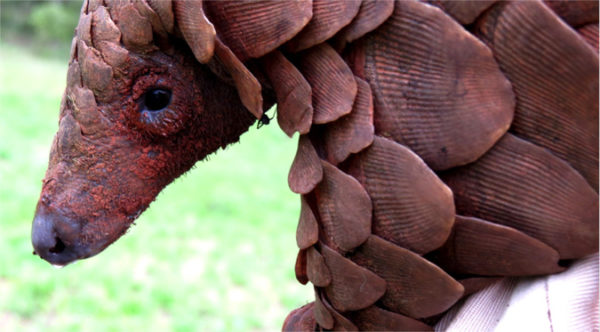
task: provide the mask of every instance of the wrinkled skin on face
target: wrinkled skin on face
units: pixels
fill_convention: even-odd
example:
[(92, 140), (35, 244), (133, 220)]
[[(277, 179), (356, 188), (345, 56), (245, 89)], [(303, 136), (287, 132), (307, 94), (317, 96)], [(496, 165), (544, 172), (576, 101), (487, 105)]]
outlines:
[(108, 12), (100, 6), (93, 14), (83, 15), (81, 20), (93, 20), (94, 24), (79, 24), (73, 46), (65, 92), (61, 107), (59, 129), (52, 144), (49, 163), (33, 223), (32, 236), (35, 253), (52, 264), (65, 265), (75, 260), (95, 255), (124, 234), (136, 217), (145, 210), (162, 188), (193, 166), (195, 162), (221, 147), (236, 141), (255, 119), (241, 104), (235, 88), (216, 77), (208, 66), (200, 64), (183, 41), (172, 35), (151, 43), (139, 44), (127, 40), (125, 32), (114, 29), (119, 20), (103, 22), (97, 18), (107, 18)]

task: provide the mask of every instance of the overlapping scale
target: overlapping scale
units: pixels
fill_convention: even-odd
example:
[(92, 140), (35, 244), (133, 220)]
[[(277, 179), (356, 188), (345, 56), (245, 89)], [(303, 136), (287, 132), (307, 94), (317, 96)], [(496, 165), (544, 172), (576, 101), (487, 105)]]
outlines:
[(301, 71), (312, 88), (313, 116), (313, 122), (317, 124), (327, 123), (335, 120), (351, 112), (353, 103), (357, 93), (357, 85), (353, 73), (337, 52), (330, 46), (326, 44), (321, 44), (299, 54), (298, 66)]
[(308, 0), (292, 1), (266, 0), (241, 2), (231, 1), (205, 1), (205, 7), (206, 13), (210, 20), (215, 26), (221, 39), (228, 45), (241, 61), (262, 56), (270, 52), (292, 38), (308, 23), (312, 16), (312, 1)]
[(315, 286), (320, 287), (325, 287), (330, 284), (332, 279), (330, 271), (326, 265), (323, 256), (313, 247), (308, 248), (306, 253), (307, 257), (307, 274), (308, 278)]
[(285, 58), (285, 56), (278, 51), (274, 51), (261, 58), (263, 66), (268, 77), (275, 92), (277, 100), (277, 120), (280, 127), (290, 138), (296, 131), (301, 134), (305, 134), (309, 132), (313, 117), (312, 98), (312, 92), (309, 84), (304, 77), (292, 63)]
[(394, 0), (363, 0), (358, 13), (354, 18), (350, 24), (343, 29), (336, 38), (340, 39), (344, 42), (351, 42), (363, 36), (369, 32), (374, 30), (389, 18), (389, 17), (393, 12), (394, 4)]
[(334, 308), (342, 312), (358, 310), (363, 309), (371, 305), (381, 298), (386, 290), (386, 281), (376, 274), (365, 268), (358, 265), (349, 259), (344, 257), (326, 245), (321, 244), (321, 253), (331, 274), (331, 283), (323, 289)]
[(121, 43), (116, 43), (105, 41), (99, 41), (97, 47), (106, 63), (117, 70), (120, 70), (127, 65), (126, 61), (128, 58), (128, 52), (125, 48), (121, 47)]
[[(203, 8), (201, 0), (197, 1), (184, 0), (173, 2), (173, 9), (178, 27), (197, 60), (201, 63), (207, 63), (212, 57), (215, 51), (216, 45), (216, 32), (213, 25), (206, 17)], [(233, 62), (229, 60), (233, 56), (227, 56), (226, 63)]]
[(576, 170), (580, 172), (593, 188), (598, 192), (598, 98), (598, 54), (579, 37), (576, 32), (559, 19), (550, 9), (540, 2), (534, 1), (504, 3), (500, 6), (494, 6), (478, 24), (479, 35), (490, 47), (502, 70), (512, 83), (518, 100), (511, 132), (549, 150), (572, 165)]
[(289, 173), (288, 176), (288, 185), (293, 192), (301, 194), (306, 194), (312, 191), (317, 184), (323, 179), (323, 169), (317, 153), (308, 136), (304, 135), (299, 137), (298, 148)]
[(315, 289), (315, 298), (313, 310), (314, 311), (315, 319), (320, 326), (321, 327), (327, 329), (333, 329), (334, 325), (335, 325), (335, 321), (333, 317), (329, 311), (325, 306), (321, 300), (319, 292)]
[(475, 163), (448, 171), (440, 176), (453, 190), (457, 213), (468, 216), (472, 216), (514, 228), (545, 243), (558, 251), (561, 259), (579, 258), (598, 250), (598, 195), (577, 171), (545, 149), (507, 133), (491, 150)]
[(121, 40), (122, 42), (128, 50), (134, 50), (143, 53), (153, 50), (156, 46), (152, 45), (153, 37), (153, 30), (150, 22), (137, 11), (134, 4), (130, 3), (118, 8), (119, 16), (116, 21), (122, 36)]
[(387, 284), (387, 290), (380, 302), (384, 307), (396, 312), (415, 318), (428, 317), (445, 311), (457, 301), (463, 294), (463, 287), (456, 281), (437, 266), (416, 254), (372, 234), (368, 240), (353, 253), (350, 257), (354, 262), (374, 272), (385, 280)]
[(172, 33), (174, 25), (174, 16), (172, 6), (172, 0), (146, 0), (148, 4), (159, 17), (165, 29), (168, 33)]
[(263, 115), (263, 106), (262, 89), (260, 84), (256, 78), (240, 60), (236, 56), (227, 45), (221, 42), (217, 36), (214, 43), (215, 47), (214, 53), (218, 57), (220, 62), (231, 76), (233, 80), (242, 104), (258, 119)]
[(103, 41), (108, 42), (119, 44), (120, 42), (121, 34), (119, 30), (110, 17), (110, 15), (106, 9), (103, 5), (93, 12), (93, 27), (92, 32), (94, 46), (99, 49), (99, 43)]
[(328, 161), (334, 164), (338, 164), (346, 159), (352, 153), (357, 153), (370, 145), (374, 138), (373, 113), (373, 103), (370, 86), (366, 82), (355, 76), (358, 89), (357, 95), (351, 113), (327, 125), (323, 135), (325, 148)]
[(372, 210), (371, 201), (368, 194), (358, 181), (327, 162), (322, 160), (323, 172), (323, 179), (317, 186), (314, 191), (319, 212), (321, 225), (323, 231), (322, 240), (335, 249), (343, 251), (350, 251), (362, 244), (371, 234), (371, 224)]
[(98, 50), (92, 47), (87, 47), (83, 41), (79, 41), (77, 46), (78, 54), (78, 59), (81, 59), (80, 65), (81, 75), (83, 85), (92, 90), (98, 101), (102, 101), (113, 93), (112, 89), (106, 89), (111, 84), (114, 73), (112, 67), (107, 64)]
[[(147, 20), (151, 24), (154, 36), (162, 42), (168, 43), (168, 33), (161, 20), (157, 13), (152, 9), (146, 1), (134, 1), (134, 6), (138, 13)], [(157, 46), (160, 46), (159, 43), (157, 43)]]
[[(334, 319), (334, 325), (332, 329), (334, 331), (359, 331), (357, 327), (347, 318), (338, 312), (329, 302), (325, 297), (325, 295), (321, 293), (320, 296), (320, 300), (325, 307), (331, 314)], [(320, 293), (318, 290), (317, 293)]]
[(282, 327), (282, 331), (315, 331), (316, 324), (313, 312), (314, 302), (312, 302), (292, 311), (286, 318)]
[(423, 254), (440, 247), (446, 240), (451, 231), (454, 220), (455, 212), (452, 192), (419, 157), (407, 148), (388, 139), (376, 136), (371, 146), (349, 160), (348, 173), (357, 179), (366, 189), (373, 203), (373, 233), (410, 250)]
[(475, 293), (502, 280), (504, 277), (471, 277), (467, 278), (458, 280), (464, 288), (464, 295), (462, 296), (467, 296), (471, 294)]
[(513, 228), (488, 222), (477, 218), (456, 216), (455, 226), (447, 242), (434, 253), (436, 264), (448, 272), (454, 274), (492, 276), (526, 276), (556, 273), (565, 269), (558, 265), (559, 259), (558, 252), (542, 242), (531, 237)]
[(445, 0), (428, 0), (427, 2), (443, 9), (446, 13), (454, 18), (462, 24), (467, 25), (473, 23), (478, 16), (498, 0), (485, 0), (467, 1)]
[(296, 240), (297, 244), (300, 249), (307, 249), (318, 241), (318, 224), (314, 214), (311, 208), (307, 202), (305, 196), (301, 195), (301, 208), (300, 217), (297, 229), (296, 236)]
[(382, 309), (376, 306), (372, 306), (362, 310), (350, 313), (351, 320), (355, 322), (358, 328), (362, 331), (433, 331), (433, 328), (422, 322), (406, 316)]
[(297, 258), (295, 264), (295, 274), (296, 278), (300, 283), (304, 285), (308, 283), (307, 268), (307, 258), (306, 251), (308, 250), (300, 250), (298, 253)]
[(599, 5), (598, 1), (578, 0), (544, 0), (545, 5), (549, 7), (568, 24), (574, 27), (578, 27), (589, 23), (598, 22)]
[(81, 13), (89, 13), (94, 11), (100, 6), (104, 6), (107, 4), (111, 4), (112, 0), (105, 0), (107, 1), (101, 0), (83, 0), (83, 5), (81, 9)]
[(92, 46), (92, 24), (93, 14), (91, 13), (89, 14), (82, 14), (78, 25), (76, 28), (76, 38), (80, 41), (85, 42), (86, 46)]
[(339, 30), (350, 23), (357, 14), (361, 4), (361, 0), (313, 0), (312, 17), (307, 25), (292, 39), (286, 45), (287, 49), (292, 52), (296, 52), (310, 48), (323, 42), (335, 35)]
[(510, 84), (500, 71), (489, 49), (439, 9), (423, 3), (412, 1), (397, 1), (395, 7), (394, 14), (366, 40), (365, 76), (373, 88), (375, 103), (375, 128), (378, 135), (388, 137), (411, 148), (433, 169), (440, 170), (472, 162), (482, 155), (507, 131), (512, 119), (514, 107), (514, 97)]
[(583, 26), (577, 30), (578, 32), (588, 44), (592, 46), (595, 51), (598, 52), (599, 48), (599, 27), (598, 23), (592, 23)]

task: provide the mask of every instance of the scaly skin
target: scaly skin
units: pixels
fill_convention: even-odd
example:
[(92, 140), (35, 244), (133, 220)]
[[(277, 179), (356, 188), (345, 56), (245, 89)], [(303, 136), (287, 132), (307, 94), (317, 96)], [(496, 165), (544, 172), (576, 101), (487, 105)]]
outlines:
[[(143, 53), (129, 51), (120, 44), (104, 41), (101, 49), (88, 41), (75, 36), (69, 68), (68, 82), (61, 107), (59, 131), (55, 137), (34, 223), (33, 236), (37, 254), (54, 264), (61, 265), (96, 254), (120, 237), (140, 213), (145, 210), (161, 189), (210, 153), (235, 141), (256, 120), (241, 104), (234, 88), (222, 82), (205, 66), (198, 63), (185, 43), (174, 38), (168, 49), (160, 50), (157, 46)], [(155, 111), (150, 118), (142, 111), (145, 92), (157, 86), (172, 91), (170, 106), (160, 111)], [(107, 67), (108, 80), (100, 73)], [(123, 55), (117, 62), (115, 54)], [(101, 78), (107, 81), (97, 84)]]
[[(31, 232), (36, 254), (58, 266), (97, 254), (119, 237), (167, 184), (212, 152), (235, 141), (277, 99), (279, 125), (288, 136), (300, 132), (299, 147), (288, 177), (291, 190), (301, 195), (301, 213), (296, 240), (300, 249), (296, 265), (297, 280), (315, 285), (315, 302), (290, 313), (283, 329), (425, 330), (461, 299), (507, 276), (546, 275), (564, 270), (558, 260), (574, 260), (598, 251), (598, 56), (590, 45), (541, 2), (449, 1), (442, 0), (389, 2), (364, 0), (216, 2), (150, 0), (90, 0), (84, 4), (73, 47), (60, 121)], [(555, 8), (569, 22), (598, 22), (585, 7), (565, 3)]]

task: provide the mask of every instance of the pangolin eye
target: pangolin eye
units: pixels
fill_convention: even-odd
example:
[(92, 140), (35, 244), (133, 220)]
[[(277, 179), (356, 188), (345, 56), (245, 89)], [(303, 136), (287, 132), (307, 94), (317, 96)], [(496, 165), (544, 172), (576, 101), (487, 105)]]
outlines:
[(171, 91), (166, 89), (159, 88), (155, 88), (146, 92), (144, 99), (144, 103), (147, 110), (153, 111), (157, 111), (162, 109), (168, 106), (171, 100)]

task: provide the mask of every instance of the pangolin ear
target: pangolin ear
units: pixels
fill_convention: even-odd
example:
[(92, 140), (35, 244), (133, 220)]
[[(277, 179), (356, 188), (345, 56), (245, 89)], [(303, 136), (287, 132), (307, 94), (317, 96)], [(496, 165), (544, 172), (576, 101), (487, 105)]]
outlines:
[(202, 0), (191, 1), (181, 0), (173, 1), (175, 18), (178, 26), (184, 38), (199, 62), (205, 64), (212, 58), (214, 52), (216, 32), (214, 27), (204, 14)]

